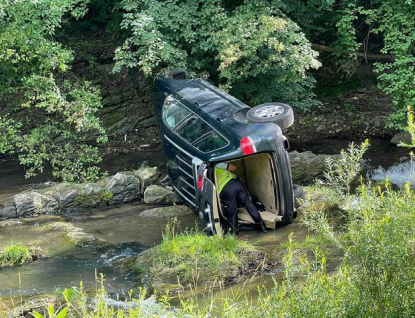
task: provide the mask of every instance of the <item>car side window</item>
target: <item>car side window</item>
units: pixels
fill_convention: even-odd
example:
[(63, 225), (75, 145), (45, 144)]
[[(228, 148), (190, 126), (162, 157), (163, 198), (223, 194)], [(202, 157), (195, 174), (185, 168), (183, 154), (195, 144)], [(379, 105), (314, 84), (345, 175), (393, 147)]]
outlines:
[(200, 150), (204, 152), (209, 152), (223, 147), (227, 145), (227, 141), (219, 135), (217, 133), (213, 132), (213, 133), (207, 136), (199, 141), (196, 142), (195, 146)]
[(183, 119), (187, 117), (192, 113), (179, 102), (170, 96), (166, 98), (166, 99), (163, 106), (163, 111), (162, 115), (163, 119), (167, 126), (171, 128), (172, 129), (176, 127)]
[(184, 125), (178, 128), (177, 133), (185, 139), (190, 143), (192, 143), (202, 136), (205, 135), (211, 131), (212, 131), (212, 128), (200, 119), (194, 116), (190, 118), (190, 119), (186, 121)]
[(201, 151), (205, 152), (209, 152), (227, 145), (227, 141), (216, 132), (214, 131), (212, 127), (199, 118), (194, 116), (187, 120), (182, 126), (178, 128), (177, 133), (194, 146)]

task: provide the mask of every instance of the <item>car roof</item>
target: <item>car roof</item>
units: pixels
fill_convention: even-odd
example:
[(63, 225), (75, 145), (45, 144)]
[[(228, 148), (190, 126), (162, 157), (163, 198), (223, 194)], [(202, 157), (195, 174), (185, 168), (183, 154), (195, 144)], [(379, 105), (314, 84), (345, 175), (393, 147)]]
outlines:
[(248, 107), (248, 106), (232, 96), (218, 89), (209, 83), (201, 79), (192, 79), (194, 80), (179, 81), (175, 80), (175, 82), (187, 82), (182, 84), (181, 87), (175, 87), (176, 94), (196, 111), (205, 113), (217, 120), (223, 120), (230, 117), (233, 117), (236, 112)]

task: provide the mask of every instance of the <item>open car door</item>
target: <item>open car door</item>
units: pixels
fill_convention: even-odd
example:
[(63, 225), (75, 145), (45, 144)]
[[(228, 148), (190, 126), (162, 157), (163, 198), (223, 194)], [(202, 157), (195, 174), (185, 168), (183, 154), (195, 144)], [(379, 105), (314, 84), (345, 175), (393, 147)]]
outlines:
[(207, 178), (207, 165), (203, 161), (200, 165), (197, 171), (197, 208), (202, 226), (205, 232), (210, 235), (216, 235), (222, 236), (222, 231), (220, 223), (219, 209), (219, 205), (217, 192), (215, 184)]

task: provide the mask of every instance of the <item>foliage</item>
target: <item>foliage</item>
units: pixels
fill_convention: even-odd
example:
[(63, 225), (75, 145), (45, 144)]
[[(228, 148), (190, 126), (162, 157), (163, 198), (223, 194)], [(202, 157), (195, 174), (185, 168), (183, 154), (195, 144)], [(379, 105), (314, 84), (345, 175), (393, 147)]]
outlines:
[[(368, 63), (367, 53), (383, 54), (389, 58), (378, 59), (375, 63), (375, 71), (378, 75), (378, 85), (381, 90), (390, 96), (396, 108), (389, 121), (389, 127), (403, 128), (405, 120), (405, 110), (408, 105), (414, 105), (415, 99), (414, 79), (413, 75), (415, 70), (415, 54), (414, 49), (415, 39), (413, 35), (415, 24), (413, 17), (415, 10), (412, 0), (384, 0), (366, 1), (362, 0), (352, 1), (343, 0), (339, 1), (328, 0), (324, 1), (284, 1), (284, 11), (295, 21), (299, 24), (313, 42), (328, 45), (336, 49), (334, 55), (337, 59), (339, 69), (343, 74), (352, 75), (359, 64)], [(364, 53), (359, 58), (354, 52)]]
[(8, 246), (5, 247), (0, 253), (0, 267), (16, 265), (22, 265), (29, 261), (31, 257), (30, 254), (29, 248), (28, 248), (20, 243), (16, 243), (18, 244), (12, 244)]
[(410, 144), (400, 143), (398, 146), (410, 148), (415, 147), (415, 123), (414, 114), (411, 107), (409, 106), (408, 105), (407, 112), (407, 125), (406, 129), (409, 133), (411, 137), (411, 142)]
[(95, 32), (99, 32), (103, 30), (109, 33), (120, 32), (120, 24), (122, 19), (122, 15), (119, 9), (120, 0), (88, 0), (88, 12), (82, 17), (76, 21), (72, 22), (68, 27), (67, 33), (70, 30), (78, 34), (90, 31)]
[(34, 1), (20, 1), (0, 0), (0, 92), (0, 126), (1, 130), (0, 145), (1, 153), (17, 153), (22, 164), (27, 167), (27, 177), (35, 175), (49, 165), (52, 167), (54, 176), (68, 181), (81, 180), (90, 180), (96, 178), (98, 171), (96, 165), (101, 160), (97, 147), (87, 143), (91, 140), (98, 144), (104, 143), (107, 138), (96, 116), (97, 110), (101, 107), (99, 92), (87, 82), (77, 78), (68, 71), (74, 54), (52, 38), (59, 27), (69, 18), (78, 18), (86, 13), (86, 0), (67, 0), (58, 2), (50, 0)]
[(45, 316), (35, 311), (32, 313), (35, 318), (65, 318), (67, 315), (68, 307), (66, 307), (57, 313), (55, 315), (55, 310), (53, 306), (52, 305), (48, 305), (50, 306), (47, 309), (48, 314), (49, 315)]
[[(314, 224), (312, 235), (325, 237), (326, 241), (320, 240), (320, 249), (314, 251), (315, 258), (320, 261), (303, 259), (303, 271), (298, 271), (298, 266), (293, 262), (297, 248), (302, 248), (301, 243), (296, 243), (291, 236), (285, 245), (287, 250), (284, 278), (268, 291), (260, 287), (255, 301), (243, 293), (233, 293), (221, 297), (220, 301), (209, 293), (204, 299), (179, 296), (179, 303), (174, 311), (166, 301), (155, 302), (153, 298), (146, 299), (145, 290), (140, 290), (138, 297), (132, 298), (132, 292), (125, 302), (119, 301), (113, 307), (103, 285), (103, 276), (98, 281), (97, 287), (92, 296), (88, 295), (82, 286), (73, 293), (66, 292), (67, 317), (144, 317), (148, 316), (181, 317), (353, 317), (412, 317), (415, 309), (415, 257), (415, 243), (413, 236), (415, 229), (415, 194), (408, 184), (402, 191), (393, 191), (389, 186), (384, 192), (369, 185), (361, 185), (357, 195), (343, 195), (341, 199), (354, 203), (347, 206), (347, 222), (343, 228), (334, 228), (329, 217), (321, 215), (321, 211), (311, 211), (316, 205), (308, 205), (304, 211), (302, 217), (308, 225)], [(343, 252), (343, 260), (337, 266), (324, 253), (325, 248), (333, 249), (333, 245)], [(176, 240), (180, 235), (171, 232), (166, 241)], [(205, 236), (204, 240), (208, 242), (211, 238)]]
[(326, 161), (327, 171), (324, 173), (325, 181), (321, 181), (329, 187), (332, 187), (333, 189), (344, 190), (348, 193), (350, 193), (350, 185), (353, 180), (361, 169), (361, 162), (364, 154), (369, 146), (369, 142), (367, 139), (359, 146), (357, 146), (352, 142), (349, 146), (348, 150), (346, 151), (342, 149), (340, 153), (340, 158), (336, 160), (332, 158), (327, 158)]
[(240, 98), (253, 104), (274, 100), (279, 100), (307, 110), (315, 103), (311, 89), (315, 81), (306, 74), (307, 69), (320, 67), (315, 54), (298, 25), (282, 14), (280, 1), (242, 1), (235, 3), (225, 1), (211, 0), (201, 2), (196, 0), (186, 1), (176, 0), (172, 1), (124, 0), (121, 5), (126, 12), (121, 27), (131, 31), (131, 36), (127, 38), (123, 46), (116, 50), (116, 71), (123, 67), (136, 67), (149, 76), (154, 72), (169, 68), (187, 68), (191, 73), (208, 77), (224, 89)]

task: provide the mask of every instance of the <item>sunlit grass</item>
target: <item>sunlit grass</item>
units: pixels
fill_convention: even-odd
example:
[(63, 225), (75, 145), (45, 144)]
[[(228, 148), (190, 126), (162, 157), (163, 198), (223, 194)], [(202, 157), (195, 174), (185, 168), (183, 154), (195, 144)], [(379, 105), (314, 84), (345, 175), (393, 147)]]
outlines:
[(195, 283), (195, 280), (206, 281), (222, 280), (229, 276), (229, 271), (235, 271), (240, 265), (245, 265), (255, 260), (259, 253), (251, 243), (239, 239), (232, 235), (222, 237), (216, 236), (207, 236), (203, 233), (197, 230), (189, 231), (185, 233), (176, 234), (174, 221), (172, 225), (166, 226), (165, 232), (161, 244), (146, 252), (138, 257), (137, 266), (140, 271), (148, 271), (151, 277), (157, 280), (164, 275), (169, 276), (171, 282), (179, 280), (185, 285), (190, 282)]
[(19, 243), (16, 244), (10, 244), (10, 245), (3, 248), (4, 249), (0, 251), (0, 267), (18, 265), (20, 265), (24, 264), (29, 261), (31, 257), (30, 254), (29, 248)]

